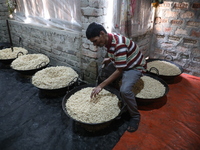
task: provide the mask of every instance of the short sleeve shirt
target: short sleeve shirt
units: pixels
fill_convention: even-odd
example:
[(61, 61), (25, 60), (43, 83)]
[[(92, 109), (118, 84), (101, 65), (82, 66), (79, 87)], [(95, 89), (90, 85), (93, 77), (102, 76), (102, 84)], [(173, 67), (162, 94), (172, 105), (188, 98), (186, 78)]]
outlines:
[(146, 61), (139, 49), (139, 47), (131, 40), (119, 34), (113, 33), (114, 34), (108, 33), (109, 40), (108, 41), (108, 45), (106, 46), (108, 55), (108, 57), (112, 59), (114, 62), (116, 68), (135, 69), (142, 70), (140, 71), (146, 72)]

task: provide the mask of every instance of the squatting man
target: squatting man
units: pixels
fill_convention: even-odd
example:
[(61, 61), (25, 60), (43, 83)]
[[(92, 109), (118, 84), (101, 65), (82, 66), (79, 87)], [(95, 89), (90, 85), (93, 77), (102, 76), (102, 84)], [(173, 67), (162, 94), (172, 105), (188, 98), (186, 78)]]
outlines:
[[(86, 31), (86, 37), (92, 42), (94, 46), (101, 47), (106, 47), (107, 49), (107, 55), (105, 55), (109, 57), (104, 58), (103, 63), (105, 65), (110, 63), (111, 61), (115, 68), (116, 68), (115, 71), (97, 86), (94, 88), (91, 94), (91, 98), (96, 96), (104, 87), (110, 84), (118, 78), (121, 77), (121, 80), (120, 93), (123, 99), (127, 106), (127, 109), (130, 115), (129, 125), (127, 129), (127, 131), (132, 132), (136, 131), (138, 128), (140, 120), (140, 114), (138, 110), (135, 95), (132, 90), (132, 88), (137, 81), (141, 78), (143, 73), (146, 72), (146, 61), (135, 42), (122, 35), (115, 33), (107, 33), (107, 32), (104, 27), (100, 24), (95, 22), (92, 22), (88, 27)], [(107, 67), (109, 66), (108, 64)]]

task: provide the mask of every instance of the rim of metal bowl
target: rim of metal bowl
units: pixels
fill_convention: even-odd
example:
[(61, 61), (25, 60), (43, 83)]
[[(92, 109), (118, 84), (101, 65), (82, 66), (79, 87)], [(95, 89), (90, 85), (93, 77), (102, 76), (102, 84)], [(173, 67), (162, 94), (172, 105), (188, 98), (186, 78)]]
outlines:
[(168, 62), (176, 66), (180, 69), (181, 73), (180, 73), (176, 75), (165, 75), (153, 73), (149, 71), (146, 72), (148, 72), (152, 74), (153, 74), (163, 77), (174, 77), (178, 76), (183, 73), (184, 70), (183, 70), (182, 66), (178, 64), (173, 62), (173, 61), (162, 59), (148, 59), (146, 60), (148, 64), (148, 62), (159, 61), (163, 61)]
[(76, 92), (84, 88), (89, 87), (95, 87), (95, 85), (91, 84), (87, 84), (79, 86), (78, 86), (73, 89), (67, 93), (64, 97), (62, 101), (62, 108), (64, 112), (68, 117), (77, 122), (88, 125), (99, 125), (104, 124), (110, 122), (114, 120), (119, 116), (121, 115), (122, 110), (124, 107), (122, 101), (122, 97), (121, 99), (120, 92), (118, 90), (108, 86), (103, 89), (105, 89), (114, 94), (118, 97), (119, 101), (118, 105), (120, 108), (120, 113), (114, 118), (110, 120), (104, 122), (96, 123), (89, 123), (80, 121), (73, 118), (69, 115), (65, 106), (66, 103), (69, 97)]
[(165, 90), (165, 92), (162, 96), (154, 98), (143, 98), (137, 97), (137, 94), (136, 97), (137, 99), (146, 100), (146, 101), (151, 100), (155, 100), (163, 97), (166, 96), (169, 91), (169, 87), (167, 83), (162, 79), (159, 77), (158, 76), (147, 73), (145, 73), (144, 76), (148, 76), (154, 79), (159, 81), (163, 86), (164, 84)]

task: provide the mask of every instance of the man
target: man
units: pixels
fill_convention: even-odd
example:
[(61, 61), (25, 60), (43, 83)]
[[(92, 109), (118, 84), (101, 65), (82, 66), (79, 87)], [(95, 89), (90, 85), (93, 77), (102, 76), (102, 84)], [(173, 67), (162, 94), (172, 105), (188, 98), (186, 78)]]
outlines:
[(130, 115), (129, 125), (127, 129), (127, 131), (132, 132), (137, 131), (140, 120), (140, 114), (137, 108), (137, 104), (135, 99), (135, 95), (132, 91), (133, 86), (138, 80), (142, 76), (142, 72), (146, 72), (146, 62), (142, 54), (139, 50), (139, 48), (134, 42), (127, 38), (121, 35), (114, 33), (112, 34), (107, 32), (103, 26), (97, 23), (93, 22), (88, 27), (86, 31), (86, 36), (94, 45), (95, 46), (103, 47), (104, 45), (107, 49), (107, 56), (109, 57), (104, 59), (103, 63), (107, 64), (112, 61), (116, 69), (108, 78), (101, 82), (98, 86), (94, 88), (91, 94), (91, 98), (96, 96), (104, 87), (108, 85), (121, 76), (122, 78), (122, 83), (120, 87), (120, 93), (124, 101), (127, 105), (127, 108)]

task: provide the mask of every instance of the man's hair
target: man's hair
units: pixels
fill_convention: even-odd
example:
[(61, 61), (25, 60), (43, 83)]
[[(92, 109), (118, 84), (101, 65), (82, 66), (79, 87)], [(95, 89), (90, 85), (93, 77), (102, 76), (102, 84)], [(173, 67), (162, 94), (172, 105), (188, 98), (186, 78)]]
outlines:
[(106, 34), (107, 32), (103, 26), (102, 25), (95, 22), (94, 22), (92, 23), (88, 26), (88, 27), (86, 31), (86, 35), (87, 39), (90, 39), (94, 37), (99, 36), (101, 31), (104, 31)]

